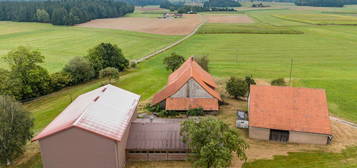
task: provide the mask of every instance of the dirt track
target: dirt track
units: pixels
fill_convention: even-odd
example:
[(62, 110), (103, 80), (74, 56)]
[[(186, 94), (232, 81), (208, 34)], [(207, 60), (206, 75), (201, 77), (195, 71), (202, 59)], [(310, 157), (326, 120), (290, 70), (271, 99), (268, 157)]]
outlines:
[(191, 14), (192, 15), (184, 15), (183, 18), (170, 18), (166, 19), (152, 18), (127, 17), (116, 18), (104, 19), (99, 19), (93, 20), (89, 22), (77, 25), (77, 26), (82, 27), (104, 28), (125, 30), (141, 32), (157, 34), (166, 35), (186, 35), (191, 33), (202, 21), (200, 16)]

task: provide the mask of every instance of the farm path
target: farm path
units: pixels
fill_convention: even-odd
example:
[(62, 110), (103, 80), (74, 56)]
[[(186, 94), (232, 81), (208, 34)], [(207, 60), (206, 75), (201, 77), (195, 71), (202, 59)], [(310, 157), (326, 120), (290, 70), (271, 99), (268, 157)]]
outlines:
[(185, 40), (189, 38), (195, 34), (201, 26), (207, 22), (207, 19), (201, 15), (197, 14), (200, 16), (201, 23), (189, 34), (175, 42), (165, 47), (150, 54), (141, 58), (135, 60), (132, 62), (139, 63), (146, 60), (163, 52), (179, 44)]
[(357, 129), (357, 124), (355, 123), (350, 122), (342, 119), (340, 118), (330, 116), (330, 119), (338, 122), (344, 124), (351, 126)]

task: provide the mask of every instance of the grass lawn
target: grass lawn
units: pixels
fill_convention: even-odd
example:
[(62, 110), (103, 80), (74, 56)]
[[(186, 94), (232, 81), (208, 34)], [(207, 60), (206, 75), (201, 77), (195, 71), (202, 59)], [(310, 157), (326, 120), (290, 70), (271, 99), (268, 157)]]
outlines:
[[(22, 45), (28, 46), (39, 50), (46, 57), (44, 67), (46, 68), (51, 72), (55, 72), (61, 70), (64, 65), (73, 57), (86, 55), (87, 50), (102, 42), (110, 42), (117, 45), (121, 48), (128, 59), (140, 58), (167, 45), (181, 38), (180, 36), (167, 36), (125, 31), (106, 29), (84, 28), (64, 26), (54, 26), (49, 24), (33, 23), (5, 22), (0, 22), (0, 56), (7, 54), (10, 50)], [(5, 64), (0, 59), (0, 65), (2, 66)]]
[(340, 153), (336, 153), (318, 152), (320, 151), (312, 152), (297, 152), (291, 153), (287, 156), (276, 156), (271, 160), (259, 160), (251, 162), (246, 163), (242, 168), (352, 168), (357, 167), (357, 162), (356, 158), (357, 154), (357, 147), (353, 147), (347, 149)]
[(232, 33), (233, 34), (237, 33), (254, 34), (300, 34), (304, 33), (302, 31), (298, 31), (291, 28), (285, 27), (281, 27), (265, 24), (236, 24), (216, 23), (209, 23), (204, 25), (199, 29), (198, 33), (201, 34), (228, 34)]
[(340, 15), (328, 14), (286, 14), (282, 15), (273, 15), (275, 16), (284, 19), (299, 22), (311, 24), (324, 25), (357, 25), (357, 17), (351, 16)]

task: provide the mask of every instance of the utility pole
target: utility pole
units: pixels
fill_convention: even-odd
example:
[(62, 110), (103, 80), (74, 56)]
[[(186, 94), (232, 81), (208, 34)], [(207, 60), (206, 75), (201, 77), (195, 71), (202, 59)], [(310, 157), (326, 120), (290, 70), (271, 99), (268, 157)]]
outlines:
[(291, 87), (292, 85), (292, 76), (293, 62), (293, 58), (291, 58), (291, 65), (290, 72), (290, 76), (289, 83)]

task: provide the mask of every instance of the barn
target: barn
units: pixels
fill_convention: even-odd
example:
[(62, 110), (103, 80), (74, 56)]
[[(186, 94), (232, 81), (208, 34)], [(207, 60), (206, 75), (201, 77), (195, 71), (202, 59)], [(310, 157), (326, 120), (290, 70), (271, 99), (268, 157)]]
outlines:
[(82, 95), (77, 98), (40, 133), (32, 141), (39, 141), (41, 151), (42, 161), (45, 168), (121, 168), (125, 167), (126, 161), (126, 146), (132, 120), (136, 118), (136, 109), (140, 96), (111, 85), (106, 85)]
[(293, 143), (316, 144), (329, 144), (332, 139), (331, 127), (329, 117), (328, 106), (324, 89), (299, 88), (276, 86), (260, 86), (252, 85), (250, 91), (248, 102), (249, 126), (249, 137), (255, 139), (276, 141)]
[(191, 57), (183, 63), (178, 69), (171, 74), (168, 79), (168, 83), (166, 87), (155, 95), (152, 101), (152, 105), (159, 105), (163, 108), (167, 110), (184, 111), (195, 108), (203, 108), (204, 111), (211, 112), (217, 112), (219, 109), (219, 104), (222, 100), (220, 95), (217, 89), (217, 85), (214, 80), (212, 76), (207, 72)]

